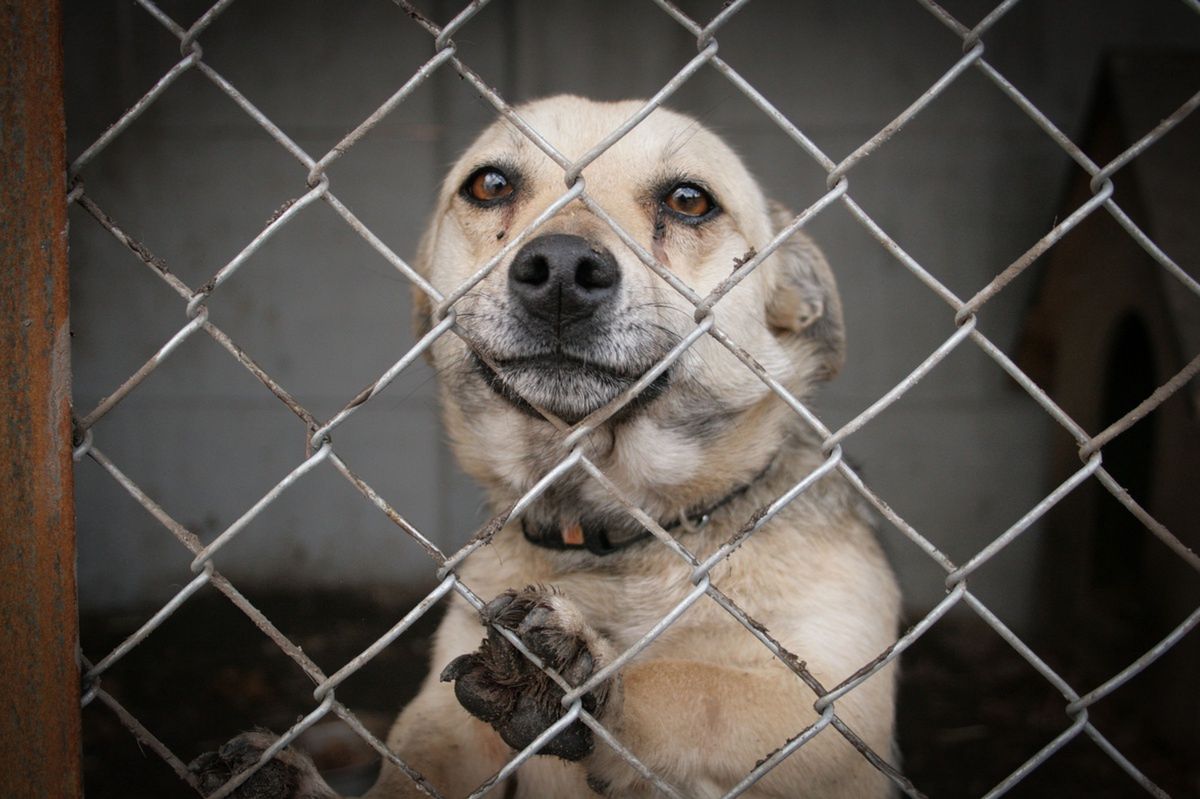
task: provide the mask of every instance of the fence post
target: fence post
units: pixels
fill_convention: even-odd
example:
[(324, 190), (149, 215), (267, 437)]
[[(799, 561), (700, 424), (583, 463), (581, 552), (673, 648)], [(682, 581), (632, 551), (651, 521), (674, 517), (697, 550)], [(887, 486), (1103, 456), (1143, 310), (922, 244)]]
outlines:
[(82, 796), (71, 434), (64, 120), (63, 116), (61, 20), (59, 0), (0, 0), (0, 185), (0, 407), (0, 626), (4, 635), (0, 655), (0, 793), (6, 797), (78, 797)]

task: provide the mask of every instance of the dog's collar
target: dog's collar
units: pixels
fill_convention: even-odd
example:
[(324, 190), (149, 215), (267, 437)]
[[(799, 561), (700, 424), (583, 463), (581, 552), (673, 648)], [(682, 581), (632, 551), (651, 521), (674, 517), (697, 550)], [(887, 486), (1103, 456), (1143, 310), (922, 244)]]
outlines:
[[(652, 533), (644, 528), (622, 538), (612, 536), (605, 525), (584, 520), (563, 520), (559, 526), (548, 524), (533, 527), (522, 517), (521, 528), (526, 540), (539, 547), (558, 550), (586, 550), (596, 555), (609, 555), (652, 537)], [(739, 485), (730, 492), (715, 502), (697, 509), (688, 511), (668, 522), (660, 523), (661, 527), (668, 532), (681, 527), (693, 533), (706, 525), (714, 513), (742, 495), (766, 475), (776, 460), (777, 452), (762, 470), (747, 482)]]

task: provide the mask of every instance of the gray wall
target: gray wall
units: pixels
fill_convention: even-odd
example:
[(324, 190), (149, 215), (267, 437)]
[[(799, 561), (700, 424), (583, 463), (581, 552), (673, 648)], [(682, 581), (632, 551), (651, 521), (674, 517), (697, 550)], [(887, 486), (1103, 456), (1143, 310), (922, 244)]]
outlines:
[[(1051, 228), (1071, 164), (1062, 152), (982, 76), (970, 70), (902, 133), (850, 174), (851, 194), (908, 252), (961, 297), (969, 297)], [(846, 444), (868, 481), (893, 507), (952, 557), (964, 561), (1046, 494), (1048, 441), (1065, 434), (983, 354), (967, 343), (915, 389)], [(305, 191), (305, 170), (202, 76), (186, 74), (82, 175), (89, 196), (192, 286), (197, 287), (252, 239), (281, 204)], [(210, 317), (317, 416), (326, 419), (409, 348), (407, 282), (320, 202), (280, 233), (213, 297)], [(207, 540), (224, 529), (304, 457), (304, 426), (210, 338), (194, 336), (95, 429), (95, 444), (178, 520)], [(749, 5), (719, 36), (721, 54), (833, 158), (841, 159), (892, 119), (959, 58), (962, 43), (914, 2), (758, 2)], [(432, 40), (391, 3), (379, 0), (235, 3), (201, 38), (206, 60), (313, 156), (322, 154), (388, 97), (432, 51)], [(696, 52), (686, 33), (650, 2), (496, 2), (455, 37), (464, 60), (512, 101), (563, 91), (608, 98), (650, 95)], [(421, 552), (331, 469), (322, 467), (285, 495), (218, 558), (220, 568), (248, 591), (283, 586), (385, 587), (429, 584), (433, 571)], [(839, 205), (810, 226), (838, 271), (851, 346), (847, 369), (815, 402), (828, 426), (840, 426), (889, 389), (953, 332), (953, 312), (881, 249)], [(987, 57), (1070, 135), (1080, 132), (1100, 57), (1109, 49), (1196, 46), (1199, 24), (1182, 2), (1063, 1), (1020, 5), (987, 36)], [(454, 73), (444, 69), (331, 168), (332, 190), (395, 251), (411, 257), (441, 172), (492, 113)], [(431, 373), (419, 363), (337, 432), (336, 447), (351, 467), (442, 547), (462, 543), (484, 516), (479, 493), (456, 470), (438, 427)], [(76, 412), (90, 410), (186, 322), (182, 302), (77, 206), (71, 227)], [(179, 58), (177, 40), (127, 0), (69, 0), (66, 11), (70, 155), (77, 155)], [(187, 552), (93, 463), (77, 469), (81, 601), (88, 610), (135, 605), (169, 596), (189, 579)], [(705, 69), (670, 102), (728, 136), (775, 197), (799, 210), (824, 191), (824, 173), (716, 72)], [(975, 589), (1012, 624), (1026, 621), (1038, 533), (1036, 526), (980, 574)], [(885, 524), (883, 532), (913, 608), (926, 608), (941, 597), (943, 576), (917, 548)], [(980, 326), (1010, 354), (1036, 274), (1025, 274), (984, 308)], [(973, 25), (992, 4), (971, 0), (950, 5), (961, 20)], [(188, 25), (204, 4), (179, 0), (161, 5)], [(426, 8), (440, 22), (456, 12), (456, 3), (436, 2)], [(720, 2), (682, 4), (699, 18), (712, 15)]]

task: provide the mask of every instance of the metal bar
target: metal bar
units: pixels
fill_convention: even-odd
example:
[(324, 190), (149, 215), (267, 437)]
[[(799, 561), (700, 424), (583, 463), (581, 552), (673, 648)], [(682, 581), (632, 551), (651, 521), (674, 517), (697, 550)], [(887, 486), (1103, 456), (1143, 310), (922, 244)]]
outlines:
[(897, 769), (868, 747), (836, 714), (832, 719), (831, 726), (836, 730), (873, 766), (887, 777), (911, 799), (929, 799), (916, 786)]
[(709, 574), (716, 564), (730, 555), (737, 549), (752, 535), (768, 523), (785, 507), (794, 499), (837, 467), (842, 460), (843, 453), (840, 447), (835, 446), (828, 456), (821, 464), (768, 506), (755, 513), (747, 523), (724, 543), (708, 558), (695, 569), (691, 580), (696, 583)]
[(0, 625), (5, 634), (0, 652), (0, 742), (0, 796), (13, 797), (73, 798), (82, 796), (73, 485), (70, 407), (70, 336), (68, 316), (66, 158), (62, 86), (63, 65), (61, 8), (56, 0), (41, 3), (4, 0), (0, 4), (0, 170), (0, 377), (0, 416), (6, 429), (0, 438)]
[(703, 48), (719, 28), (725, 24), (731, 17), (738, 13), (750, 0), (731, 0), (724, 3), (724, 7), (704, 28), (698, 37), (697, 48)]
[(485, 6), (491, 0), (473, 0), (436, 34), (435, 47), (440, 50), (451, 46), (450, 38)]
[(314, 698), (320, 700), (335, 689), (338, 685), (357, 671), (367, 662), (388, 646), (422, 616), (447, 593), (452, 589), (457, 579), (453, 576), (448, 576), (437, 587), (385, 634), (314, 689)]
[(787, 650), (779, 641), (772, 637), (768, 629), (762, 624), (755, 621), (727, 595), (711, 584), (705, 593), (752, 634), (778, 659), (791, 671), (818, 697), (826, 693), (825, 688), (807, 668), (807, 664), (795, 654)]
[(631, 766), (649, 783), (670, 799), (683, 799), (681, 793), (673, 786), (654, 773), (592, 716), (588, 712), (580, 710), (579, 720), (595, 732), (599, 738)]
[(1149, 255), (1175, 278), (1180, 283), (1199, 298), (1200, 296), (1200, 282), (1185, 271), (1138, 227), (1111, 198), (1105, 204), (1105, 208), (1110, 214), (1143, 249)]
[(198, 554), (191, 564), (192, 571), (198, 572), (213, 558), (218, 550), (224, 546), (288, 488), (303, 476), (328, 457), (333, 448), (326, 442), (323, 446), (291, 471), (266, 494)]
[(1057, 225), (967, 302), (959, 311), (956, 320), (962, 320), (975, 313), (992, 297), (1014, 279), (1039, 257), (1107, 200), (1111, 196), (1113, 189), (1112, 181), (1104, 181), (1098, 193), (1077, 209), (1065, 220)]
[(144, 380), (152, 372), (176, 349), (207, 321), (207, 309), (201, 308), (200, 313), (183, 327), (128, 379), (111, 394), (99, 403), (97, 407), (78, 422), (77, 429), (82, 432), (89, 429)]
[(787, 742), (759, 764), (725, 795), (722, 799), (732, 799), (742, 794), (762, 778), (767, 772), (826, 728), (832, 720), (834, 711), (831, 704), (821, 714), (818, 720)]
[(620, 394), (604, 406), (591, 413), (578, 423), (574, 432), (570, 434), (564, 442), (564, 446), (574, 446), (584, 437), (609, 419), (644, 390), (686, 352), (698, 339), (712, 328), (714, 320), (711, 316), (706, 316), (688, 335), (683, 338), (651, 368)]
[(373, 488), (352, 471), (335, 452), (329, 459), (331, 464), (369, 501), (397, 526), (418, 543), (430, 558), (440, 566), (446, 561), (445, 554), (397, 511)]
[(358, 409), (383, 390), (405, 369), (428, 349), (434, 341), (455, 324), (455, 316), (452, 310), (442, 321), (435, 326), (411, 348), (391, 367), (371, 385), (364, 388), (340, 411), (328, 422), (313, 433), (310, 441), (315, 448), (328, 439), (332, 431)]
[(76, 175), (98, 154), (104, 149), (150, 106), (179, 76), (197, 63), (199, 59), (199, 52), (192, 52), (187, 55), (169, 71), (115, 123), (111, 126), (71, 164), (68, 172), (72, 177)]
[(143, 641), (181, 606), (190, 597), (211, 580), (211, 564), (206, 564), (206, 569), (191, 581), (136, 631), (93, 667), (84, 676), (85, 684), (97, 679), (109, 668), (117, 662), (132, 649)]
[(209, 795), (206, 799), (224, 799), (229, 796), (242, 784), (252, 776), (302, 733), (326, 715), (331, 709), (334, 702), (334, 695), (330, 692), (320, 705), (290, 728), (265, 750), (253, 765), (233, 777), (216, 791)]
[(970, 66), (980, 59), (984, 49), (982, 44), (976, 44), (952, 67), (916, 100), (875, 135), (844, 159), (829, 173), (828, 184), (831, 188), (855, 165), (870, 155), (902, 129), (922, 110), (938, 96)]
[(1165, 653), (1200, 623), (1200, 608), (1193, 612), (1167, 636), (1147, 652), (1116, 675), (1097, 688), (1068, 705), (1067, 712), (1073, 714), (1099, 701), (1119, 688), (1150, 665)]
[(93, 692), (96, 699), (110, 710), (133, 734), (140, 744), (154, 752), (167, 763), (181, 780), (198, 790), (198, 780), (188, 769), (185, 763), (143, 725), (111, 695), (100, 689), (94, 689)]
[(220, 0), (208, 9), (188, 30), (181, 40), (180, 49), (184, 50), (188, 49), (196, 38), (223, 12), (232, 4), (235, 0)]
[(866, 485), (858, 474), (844, 461), (839, 466), (839, 471), (863, 498), (867, 500), (876, 510), (948, 573), (954, 571), (957, 567), (951, 559), (901, 517), (894, 509)]
[(1200, 356), (1199, 354), (1175, 375), (1134, 408), (1093, 438), (1081, 451), (1081, 456), (1086, 457), (1100, 449), (1155, 409), (1186, 384), (1200, 372)]
[[(563, 474), (574, 468), (582, 457), (582, 451), (576, 447), (558, 464), (545, 475), (506, 511), (494, 520), (502, 526), (518, 516)], [(465, 545), (453, 555), (449, 557), (438, 571), (437, 576), (440, 580), (450, 573), (469, 555), (490, 541), (490, 537), (477, 537)], [(497, 527), (496, 532), (501, 528)]]
[(652, 97), (648, 100), (633, 114), (604, 138), (573, 162), (567, 170), (564, 179), (569, 187), (573, 185), (586, 167), (653, 112), (689, 78), (714, 56), (717, 50), (717, 43), (712, 41)]
[(1097, 478), (1108, 491), (1156, 537), (1166, 545), (1188, 565), (1195, 571), (1200, 572), (1200, 556), (1184, 544), (1168, 529), (1154, 518), (1132, 498), (1126, 490), (1117, 483), (1105, 469), (1101, 468), (1096, 471)]
[(710, 584), (706, 575), (690, 593), (681, 600), (637, 641), (610, 662), (596, 671), (583, 683), (567, 692), (562, 701), (564, 706), (571, 704), (606, 680), (653, 642), (708, 590)]
[(699, 565), (698, 559), (655, 520), (638, 507), (612, 480), (591, 461), (585, 457), (580, 459), (580, 466), (585, 470), (618, 501), (629, 514), (660, 541), (691, 566), (695, 567)]
[(1096, 192), (1096, 187), (1142, 153), (1200, 106), (1200, 92), (1197, 92), (1178, 109), (1120, 154), (1101, 169), (1091, 180), (1092, 190)]
[(720, 282), (697, 307), (697, 315), (702, 316), (707, 314), (711, 308), (796, 232), (834, 201), (846, 193), (849, 183), (844, 179), (838, 181), (824, 194), (778, 233), (760, 250), (740, 265), (731, 275)]
[(1019, 0), (1006, 0), (986, 15), (964, 38), (964, 49), (971, 47), (989, 29), (1014, 7)]
[(850, 212), (885, 249), (920, 280), (948, 304), (957, 310), (961, 309), (963, 302), (947, 287), (929, 273), (890, 236), (847, 194), (842, 197), (843, 203)]
[(957, 347), (959, 343), (975, 329), (977, 318), (972, 315), (963, 320), (963, 324), (958, 329), (948, 340), (941, 345), (904, 379), (888, 392), (864, 411), (826, 439), (824, 446), (828, 447), (837, 444), (860, 429), (868, 422), (892, 404), (913, 387), (952, 351)]
[(1077, 736), (1088, 723), (1086, 713), (1075, 720), (1073, 724), (1060, 734), (984, 796), (984, 799), (997, 799), (1005, 794), (1020, 782), (1056, 752)]
[(560, 732), (576, 721), (582, 709), (582, 703), (577, 699), (565, 714), (540, 734), (527, 746), (510, 760), (494, 775), (488, 779), (469, 795), (468, 799), (478, 799), (492, 790), (496, 785), (509, 777), (522, 764), (534, 755)]
[(930, 611), (895, 643), (874, 659), (815, 702), (816, 709), (821, 710), (852, 690), (878, 671), (881, 667), (894, 660), (917, 640), (938, 620), (960, 601), (966, 589), (966, 582), (960, 582)]
[(1138, 783), (1145, 791), (1158, 799), (1172, 799), (1169, 795), (1155, 784), (1138, 769), (1103, 736), (1093, 725), (1089, 724), (1084, 731), (1109, 757)]
[(331, 193), (326, 193), (323, 199), (373, 248), (407, 279), (420, 289), (436, 304), (440, 304), (444, 299), (443, 295), (372, 232), (337, 198)]
[(1101, 461), (1100, 454), (1095, 454), (1084, 465), (1003, 533), (994, 539), (963, 566), (948, 575), (946, 579), (946, 589), (951, 589), (966, 579), (977, 569), (1039, 519), (1063, 498), (1089, 477), (1099, 468)]
[(455, 51), (452, 46), (438, 52), (428, 61), (399, 89), (373, 113), (340, 141), (320, 159), (310, 172), (308, 180), (310, 185), (315, 184), (330, 165), (372, 129), (411, 94), (414, 90), (425, 82), (435, 70), (454, 55)]
[[(255, 626), (266, 635), (316, 683), (324, 682), (325, 674), (302, 650), (284, 635), (217, 570), (205, 568), (205, 573), (210, 575), (210, 583), (240, 609)], [(103, 468), (149, 513), (195, 555), (203, 550), (202, 542), (149, 497), (97, 448), (89, 445), (76, 451), (76, 461), (85, 454)]]
[(423, 793), (436, 799), (445, 799), (435, 787), (431, 785), (425, 777), (400, 758), (366, 728), (353, 713), (340, 702), (334, 702), (331, 709), (342, 720), (383, 758), (389, 761), (409, 777)]
[(303, 195), (288, 203), (284, 211), (270, 220), (261, 232), (230, 261), (218, 270), (208, 282), (198, 290), (189, 301), (187, 308), (188, 315), (193, 316), (199, 313), (203, 304), (213, 292), (238, 270), (245, 262), (304, 208), (324, 194), (328, 186), (327, 180), (323, 175), (322, 182)]
[[(826, 708), (821, 705), (820, 699), (829, 695), (825, 688), (807, 668), (805, 663), (774, 639), (763, 625), (750, 618), (733, 600), (711, 585), (706, 593), (749, 631), (814, 692), (818, 699), (814, 706), (818, 713), (823, 714)], [(886, 776), (907, 795), (916, 799), (925, 799), (923, 794), (893, 766), (876, 753), (834, 713), (831, 717), (831, 724), (870, 764)], [(878, 670), (888, 659), (886, 651), (876, 662), (872, 670)], [(909, 635), (915, 639), (919, 632), (910, 631)]]

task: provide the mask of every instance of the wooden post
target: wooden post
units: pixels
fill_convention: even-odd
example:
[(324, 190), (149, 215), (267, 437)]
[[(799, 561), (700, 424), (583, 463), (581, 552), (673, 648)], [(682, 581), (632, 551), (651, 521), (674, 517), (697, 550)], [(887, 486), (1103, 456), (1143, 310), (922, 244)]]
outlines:
[(71, 432), (64, 119), (63, 114), (61, 17), (59, 0), (0, 0), (0, 521), (0, 755), (0, 797), (82, 797)]

